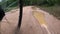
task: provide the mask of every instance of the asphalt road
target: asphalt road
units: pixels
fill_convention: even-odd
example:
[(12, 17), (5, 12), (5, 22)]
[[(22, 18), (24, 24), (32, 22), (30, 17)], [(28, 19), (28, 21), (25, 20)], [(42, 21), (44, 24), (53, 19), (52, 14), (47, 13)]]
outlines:
[[(48, 13), (36, 7), (31, 8), (33, 7), (31, 6), (27, 6), (23, 8), (23, 15), (21, 27), (18, 33), (19, 34), (60, 34), (60, 26), (59, 28), (60, 24), (60, 20), (59, 20), (52, 15), (51, 15)], [(1, 33), (2, 34), (16, 34), (14, 33), (18, 31), (16, 29), (17, 27), (19, 14), (19, 9), (14, 9), (16, 10), (11, 10), (11, 12), (7, 12), (5, 17), (4, 18), (1, 23), (1, 31), (0, 29)]]

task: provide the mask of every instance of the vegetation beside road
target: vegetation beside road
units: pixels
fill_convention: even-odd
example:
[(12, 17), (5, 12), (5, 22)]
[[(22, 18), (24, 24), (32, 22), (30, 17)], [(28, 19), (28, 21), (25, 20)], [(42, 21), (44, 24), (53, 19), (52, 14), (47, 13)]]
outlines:
[[(26, 6), (36, 6), (43, 10), (44, 10), (49, 13), (53, 15), (59, 19), (60, 19), (60, 0), (23, 0), (23, 5)], [(6, 12), (11, 10), (18, 6), (18, 0), (2, 0), (2, 2), (0, 2), (0, 5), (2, 5), (5, 11)]]

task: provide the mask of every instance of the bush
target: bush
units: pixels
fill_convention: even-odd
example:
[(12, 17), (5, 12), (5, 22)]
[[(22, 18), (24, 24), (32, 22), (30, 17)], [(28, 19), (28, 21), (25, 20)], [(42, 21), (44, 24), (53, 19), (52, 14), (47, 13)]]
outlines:
[(57, 4), (60, 5), (60, 0), (24, 0), (23, 3), (24, 1), (24, 5), (45, 5), (52, 6), (56, 4), (57, 6)]

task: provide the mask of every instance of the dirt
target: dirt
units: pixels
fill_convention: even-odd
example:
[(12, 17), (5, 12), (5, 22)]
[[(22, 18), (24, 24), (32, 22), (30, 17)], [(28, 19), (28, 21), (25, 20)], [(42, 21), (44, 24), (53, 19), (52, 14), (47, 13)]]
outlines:
[[(33, 14), (32, 11), (35, 10), (31, 8), (34, 6), (27, 6), (23, 8), (23, 15), (21, 27), (18, 33), (19, 34), (48, 34), (45, 28), (43, 27), (41, 27), (41, 26), (37, 20), (32, 14)], [(3, 19), (0, 24), (1, 24), (1, 31), (0, 29), (1, 33), (2, 34), (15, 34), (18, 22), (19, 16), (19, 7), (18, 9), (12, 10), (11, 11), (6, 13), (5, 17)], [(60, 24), (60, 20), (59, 20), (52, 15), (51, 15), (48, 13), (44, 11), (39, 9), (40, 8), (36, 8), (36, 9), (38, 12), (42, 12), (44, 14), (45, 20), (47, 24), (49, 30), (51, 34), (60, 34), (60, 26), (59, 28)]]

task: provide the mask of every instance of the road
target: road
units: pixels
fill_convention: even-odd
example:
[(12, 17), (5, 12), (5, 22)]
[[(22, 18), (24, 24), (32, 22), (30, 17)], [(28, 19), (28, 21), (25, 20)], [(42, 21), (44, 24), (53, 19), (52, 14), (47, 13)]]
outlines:
[[(59, 28), (60, 24), (60, 20), (59, 20), (52, 15), (36, 7), (31, 6), (27, 6), (23, 8), (23, 15), (21, 27), (18, 33), (19, 34), (60, 34), (60, 26)], [(1, 34), (15, 34), (18, 22), (19, 13), (19, 9), (14, 9), (16, 10), (11, 10), (11, 12), (7, 12), (5, 17), (4, 18), (1, 23)]]

